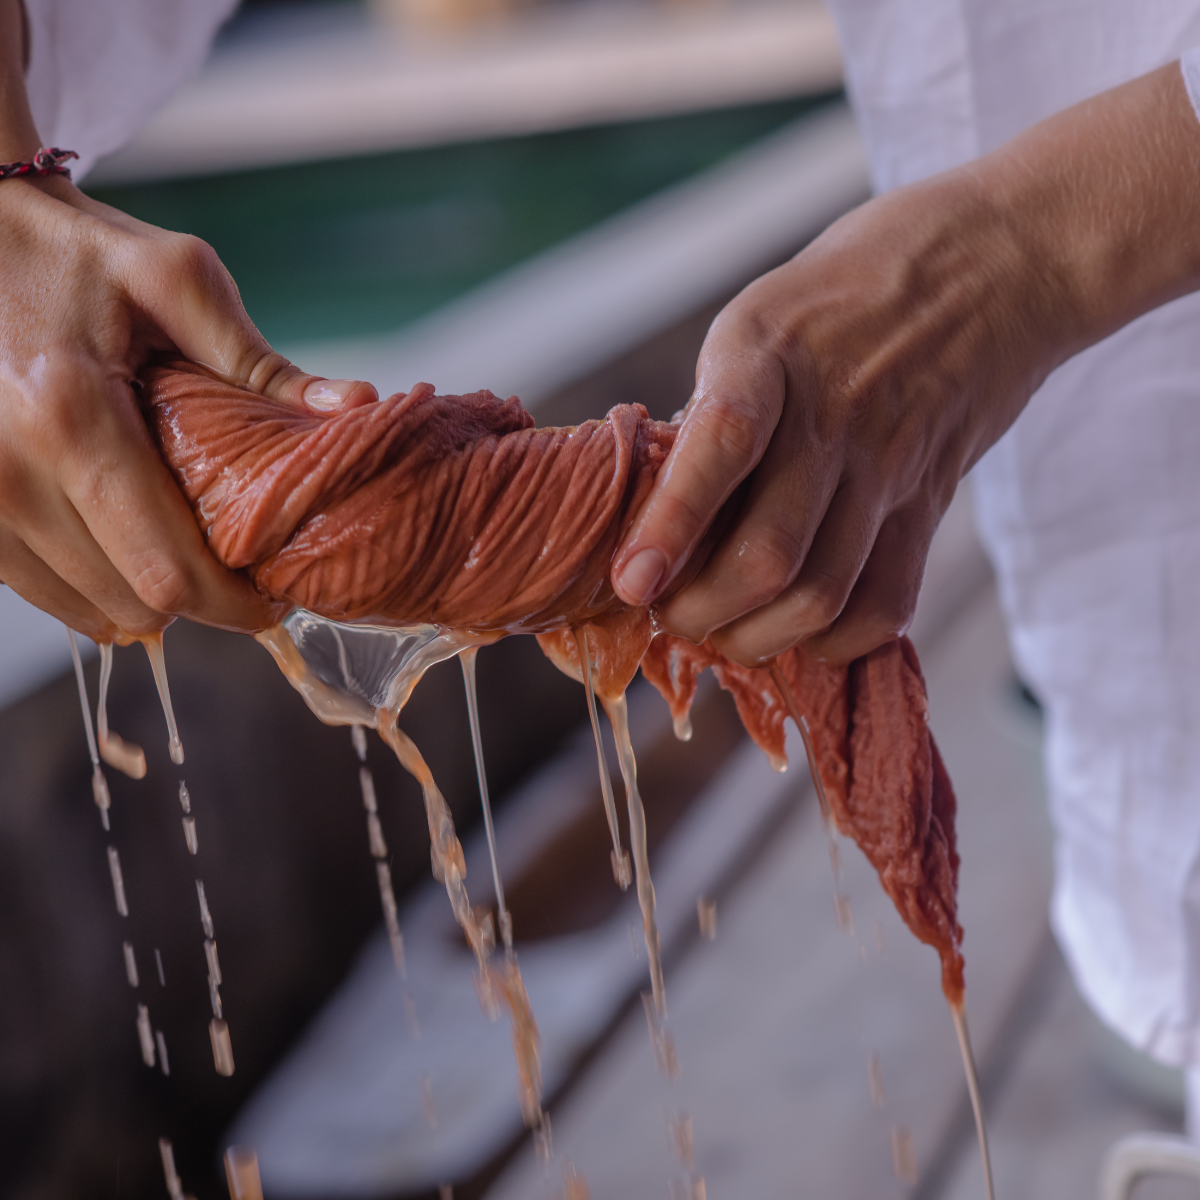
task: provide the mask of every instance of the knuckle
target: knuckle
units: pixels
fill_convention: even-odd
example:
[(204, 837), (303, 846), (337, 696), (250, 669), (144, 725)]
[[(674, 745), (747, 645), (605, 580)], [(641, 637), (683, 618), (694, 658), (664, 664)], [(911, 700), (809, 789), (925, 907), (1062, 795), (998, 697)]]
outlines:
[(164, 558), (157, 559), (142, 569), (131, 582), (138, 599), (148, 608), (159, 614), (180, 614), (192, 610), (197, 590), (194, 576), (182, 561)]
[(220, 260), (212, 246), (197, 236), (186, 234), (174, 234), (170, 239), (166, 253), (176, 276), (208, 282), (221, 271)]
[(765, 448), (767, 438), (757, 406), (752, 400), (740, 395), (726, 393), (702, 398), (691, 413), (685, 425), (689, 425), (720, 451), (722, 458), (735, 461), (740, 467), (748, 468), (760, 458)]
[(806, 580), (800, 594), (805, 624), (809, 629), (826, 629), (835, 622), (844, 609), (849, 590), (846, 582), (828, 573), (819, 573)]

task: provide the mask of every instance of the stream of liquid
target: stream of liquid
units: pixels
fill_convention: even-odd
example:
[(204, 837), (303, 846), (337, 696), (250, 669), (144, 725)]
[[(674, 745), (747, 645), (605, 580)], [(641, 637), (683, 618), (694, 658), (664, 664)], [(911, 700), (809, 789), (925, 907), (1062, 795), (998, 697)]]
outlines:
[(633, 882), (629, 858), (621, 848), (614, 793), (603, 746), (592, 680), (592, 664), (586, 630), (575, 630), (574, 635), (583, 678), (589, 715), (597, 749), (598, 769), (606, 815), (613, 845), (611, 862), (615, 880), (623, 891)]
[(99, 700), (97, 712), (97, 724), (99, 751), (105, 762), (132, 778), (140, 780), (145, 777), (147, 768), (145, 755), (141, 747), (124, 741), (119, 735), (109, 729), (107, 710), (107, 698), (113, 663), (113, 643), (99, 643), (101, 666)]
[(83, 670), (83, 666), (75, 632), (68, 627), (68, 635), (92, 768), (92, 786), (94, 802), (99, 810), (103, 828), (107, 833), (110, 829), (110, 816), (111, 800), (107, 782), (102, 772)]
[[(771, 664), (770, 673), (794, 723), (801, 735), (811, 775), (818, 798), (824, 825), (830, 840), (830, 856), (834, 877), (834, 902), (839, 928), (853, 933), (853, 922), (848, 902), (840, 892), (840, 855), (833, 837), (835, 827), (816, 757), (807, 720), (801, 713), (786, 678), (776, 664)], [(973, 1113), (984, 1176), (986, 1200), (994, 1200), (994, 1183), (986, 1125), (977, 1071), (968, 1031), (965, 1009), (962, 1005), (950, 1005)], [(892, 1134), (893, 1164), (898, 1178), (907, 1183), (915, 1183), (917, 1179), (916, 1161), (911, 1136), (904, 1127), (897, 1127)], [(874, 1102), (877, 1080), (879, 1094), (882, 1099), (882, 1074), (877, 1055), (871, 1055), (868, 1068)]]
[(163, 642), (163, 636), (161, 632), (151, 635), (147, 635), (140, 639), (149, 658), (168, 730), (168, 745), (171, 761), (178, 766), (184, 763), (184, 750), (179, 735), (171, 699), (166, 669)]

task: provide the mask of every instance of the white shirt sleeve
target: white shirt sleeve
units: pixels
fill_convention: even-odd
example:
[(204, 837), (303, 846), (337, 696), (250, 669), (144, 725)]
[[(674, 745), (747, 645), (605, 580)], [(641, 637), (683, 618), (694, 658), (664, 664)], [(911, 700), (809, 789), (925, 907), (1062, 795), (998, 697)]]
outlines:
[(30, 58), (26, 81), (34, 120), (43, 144), (77, 151), (81, 161), (72, 164), (72, 175), (78, 182), (98, 158), (117, 149), (131, 137), (184, 81), (200, 69), (216, 31), (238, 3), (234, 0), (25, 0), (30, 36)]
[(1200, 120), (1200, 45), (1190, 50), (1182, 56), (1180, 64), (1187, 92), (1198, 117)]

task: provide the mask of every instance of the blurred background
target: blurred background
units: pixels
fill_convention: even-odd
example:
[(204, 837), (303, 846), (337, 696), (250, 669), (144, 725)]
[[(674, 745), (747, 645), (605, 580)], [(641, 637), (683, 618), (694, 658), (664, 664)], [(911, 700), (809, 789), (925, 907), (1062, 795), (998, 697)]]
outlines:
[[(750, 279), (788, 257), (869, 192), (864, 155), (843, 98), (835, 31), (820, 4), (799, 0), (249, 0), (222, 31), (208, 64), (133, 143), (95, 168), (88, 192), (148, 222), (201, 235), (218, 250), (266, 338), (308, 370), (371, 379), (385, 394), (427, 379), (443, 391), (518, 393), (543, 424), (575, 422), (633, 400), (666, 419), (688, 399), (697, 352), (713, 315)], [(550, 1197), (555, 1191), (520, 1123), (508, 1030), (478, 1012), (468, 955), (434, 882), (419, 791), (380, 744), (369, 748), (408, 950), (408, 980), (398, 980), (386, 946), (349, 733), (320, 726), (253, 641), (177, 622), (166, 634), (167, 660), (187, 761), (173, 767), (148, 665), (139, 648), (118, 651), (110, 709), (114, 728), (147, 748), (149, 776), (136, 784), (110, 771), (114, 828), (105, 835), (91, 800), (87, 751), (63, 628), (0, 588), (0, 762), (0, 1194), (23, 1199), (164, 1195), (156, 1139), (170, 1137), (186, 1190), (203, 1200), (226, 1195), (218, 1156), (235, 1139), (257, 1147), (268, 1197)], [(698, 698), (693, 742), (677, 744), (658, 696), (630, 690), (682, 1076), (672, 1084), (656, 1075), (639, 1000), (646, 969), (635, 905), (613, 886), (583, 692), (551, 667), (529, 639), (510, 638), (479, 656), (483, 738), (518, 949), (539, 1025), (556, 1144), (600, 1198), (700, 1196), (668, 1142), (687, 1113), (707, 1196), (971, 1197), (983, 1195), (961, 1070), (932, 952), (912, 942), (853, 846), (841, 848), (852, 921), (835, 922), (829, 853), (801, 758), (777, 777), (745, 739), (729, 699), (709, 685)], [(1091, 1197), (1104, 1147), (1128, 1130), (1179, 1128), (1180, 1082), (1114, 1041), (1083, 1009), (1046, 929), (1051, 849), (1040, 784), (1040, 712), (1013, 673), (992, 583), (963, 488), (935, 541), (914, 633), (928, 675), (933, 725), (960, 796), (969, 1003), (1003, 1196)], [(453, 662), (429, 672), (403, 717), (450, 802), (467, 850), (472, 900), (492, 903), (460, 674)], [(237, 1071), (225, 1079), (213, 1072), (195, 875), (203, 874), (216, 928)], [(170, 1051), (170, 1076), (142, 1064), (134, 1021), (145, 1002)], [(187, 854), (175, 794), (186, 778), (199, 827), (199, 855)], [(106, 846), (121, 854), (131, 915), (115, 913)], [(139, 946), (140, 986), (132, 995), (120, 956), (125, 939)], [(700, 937), (696, 902), (716, 903), (716, 939)]]

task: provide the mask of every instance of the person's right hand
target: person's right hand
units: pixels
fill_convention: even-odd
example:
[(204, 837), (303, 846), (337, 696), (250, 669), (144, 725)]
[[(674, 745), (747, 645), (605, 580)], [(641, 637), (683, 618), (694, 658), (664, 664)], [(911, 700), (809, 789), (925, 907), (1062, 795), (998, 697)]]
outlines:
[(227, 628), (255, 631), (279, 616), (243, 576), (225, 570), (209, 552), (193, 515), (152, 442), (131, 382), (149, 356), (176, 352), (213, 370), (224, 379), (273, 398), (320, 409), (370, 402), (377, 397), (370, 385), (308, 376), (272, 351), (245, 313), (233, 281), (211, 248), (197, 239), (153, 228), (90, 199), (62, 177), (0, 180), (0, 580), (39, 607), (96, 640), (155, 632), (179, 615)]

